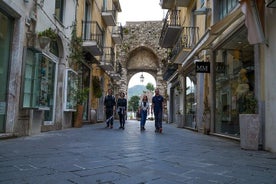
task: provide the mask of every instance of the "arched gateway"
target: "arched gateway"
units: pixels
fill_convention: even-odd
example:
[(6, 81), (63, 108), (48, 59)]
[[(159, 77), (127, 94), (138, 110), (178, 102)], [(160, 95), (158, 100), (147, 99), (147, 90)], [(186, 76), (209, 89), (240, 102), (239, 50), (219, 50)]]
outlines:
[(117, 46), (117, 60), (121, 62), (122, 66), (122, 78), (120, 82), (120, 90), (127, 91), (129, 81), (133, 75), (139, 72), (147, 72), (151, 74), (155, 78), (157, 87), (160, 88), (161, 94), (166, 94), (166, 83), (163, 79), (163, 65), (162, 60), (167, 57), (167, 50), (162, 48), (158, 45), (163, 23), (162, 21), (148, 21), (146, 22), (127, 22), (123, 29), (124, 29), (124, 36), (123, 43)]

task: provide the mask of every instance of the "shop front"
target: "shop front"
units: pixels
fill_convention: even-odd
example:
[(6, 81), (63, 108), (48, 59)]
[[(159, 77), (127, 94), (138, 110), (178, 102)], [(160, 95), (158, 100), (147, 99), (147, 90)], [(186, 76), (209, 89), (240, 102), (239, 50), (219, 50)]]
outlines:
[(188, 70), (188, 71), (185, 75), (185, 87), (184, 106), (185, 111), (184, 114), (185, 119), (184, 123), (184, 127), (195, 129), (196, 129), (196, 106), (197, 102), (196, 97), (196, 88), (197, 86), (195, 68), (193, 67)]
[(214, 65), (215, 70), (214, 77), (215, 75), (214, 85), (215, 99), (214, 118), (214, 123), (213, 132), (215, 133), (238, 138), (240, 137), (240, 122), (239, 115), (242, 114), (247, 113), (247, 108), (250, 102), (247, 100), (249, 95), (254, 97), (255, 81), (254, 50), (254, 47), (248, 43), (247, 38), (247, 28), (244, 26), (242, 26), (233, 34), (228, 37), (214, 52)]
[(0, 82), (1, 86), (0, 91), (0, 133), (4, 133), (5, 132), (6, 122), (7, 105), (8, 83), (9, 79), (8, 77), (10, 69), (10, 56), (11, 52), (10, 50), (11, 46), (11, 42), (13, 29), (12, 24), (13, 26), (13, 20), (8, 15), (1, 11), (1, 8), (0, 10), (0, 20), (1, 24), (0, 29)]

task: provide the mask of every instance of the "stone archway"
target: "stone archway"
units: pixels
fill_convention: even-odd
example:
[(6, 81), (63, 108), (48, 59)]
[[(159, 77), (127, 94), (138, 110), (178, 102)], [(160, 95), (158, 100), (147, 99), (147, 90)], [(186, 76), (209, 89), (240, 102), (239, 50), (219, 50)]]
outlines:
[(159, 63), (158, 58), (154, 52), (148, 48), (143, 46), (137, 48), (136, 49), (129, 53), (129, 56), (126, 64), (127, 74), (127, 83), (128, 83), (132, 76), (138, 72), (145, 72), (150, 73), (156, 80), (157, 72), (159, 67)]
[(120, 90), (127, 91), (129, 81), (133, 75), (139, 72), (146, 72), (151, 74), (155, 79), (157, 88), (160, 88), (160, 90), (164, 95), (166, 87), (166, 83), (163, 79), (163, 64), (161, 61), (167, 57), (167, 50), (160, 47), (159, 44), (159, 39), (163, 25), (163, 21), (149, 21), (147, 22), (127, 22), (126, 26), (123, 28), (124, 32), (124, 36), (123, 43), (117, 46), (117, 60), (121, 62), (122, 66), (122, 78), (120, 82)]

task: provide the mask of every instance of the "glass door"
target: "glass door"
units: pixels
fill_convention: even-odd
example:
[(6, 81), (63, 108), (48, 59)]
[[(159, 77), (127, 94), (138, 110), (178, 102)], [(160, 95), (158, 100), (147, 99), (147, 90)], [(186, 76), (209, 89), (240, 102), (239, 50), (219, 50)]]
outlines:
[(5, 132), (6, 111), (7, 98), (8, 82), (9, 67), (10, 51), (12, 32), (12, 23), (13, 25), (12, 19), (5, 15), (4, 13), (0, 12), (0, 20), (1, 24), (0, 29), (0, 76), (0, 82), (1, 86), (0, 91), (0, 132)]

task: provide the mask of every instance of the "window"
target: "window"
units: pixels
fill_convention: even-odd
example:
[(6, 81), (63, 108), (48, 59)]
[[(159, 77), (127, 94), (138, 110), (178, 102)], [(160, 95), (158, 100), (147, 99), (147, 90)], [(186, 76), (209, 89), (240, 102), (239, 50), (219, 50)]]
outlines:
[(77, 104), (75, 96), (76, 96), (75, 91), (76, 93), (78, 86), (77, 84), (78, 80), (78, 76), (76, 72), (71, 69), (67, 69), (66, 74), (65, 92), (65, 105), (64, 110), (67, 111), (75, 111), (76, 104)]
[(239, 1), (240, 0), (219, 0), (221, 1), (217, 1), (220, 3), (219, 8), (219, 18), (220, 20), (224, 18), (226, 16), (238, 5)]
[(25, 68), (23, 90), (23, 97), (22, 108), (36, 108), (45, 110), (49, 110), (53, 105), (54, 92), (55, 74), (55, 67), (56, 63), (54, 62), (48, 57), (40, 52), (31, 49), (27, 49), (26, 54)]
[(64, 4), (64, 0), (56, 0), (55, 5), (55, 16), (58, 21), (63, 22), (63, 16)]

